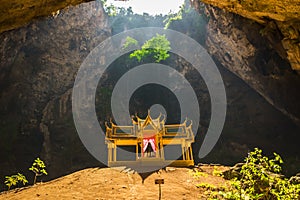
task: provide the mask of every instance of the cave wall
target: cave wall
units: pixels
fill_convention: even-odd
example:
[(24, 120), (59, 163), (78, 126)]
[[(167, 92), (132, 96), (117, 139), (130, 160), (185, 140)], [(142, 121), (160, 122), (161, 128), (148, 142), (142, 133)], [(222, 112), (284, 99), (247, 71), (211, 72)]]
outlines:
[[(191, 28), (187, 31), (184, 27), (185, 19), (172, 23), (170, 27), (173, 29), (187, 34), (195, 39), (204, 46), (212, 57), (219, 68), (224, 81), (227, 97), (227, 112), (225, 125), (218, 143), (210, 154), (206, 158), (196, 161), (229, 164), (233, 164), (240, 161), (255, 147), (261, 147), (268, 155), (275, 151), (281, 154), (286, 162), (285, 167), (285, 173), (292, 174), (298, 171), (300, 165), (299, 158), (299, 150), (297, 142), (300, 138), (299, 132), (300, 130), (298, 120), (295, 116), (298, 116), (299, 100), (298, 91), (300, 87), (299, 83), (300, 79), (298, 74), (292, 69), (288, 60), (283, 57), (278, 53), (278, 49), (273, 46), (276, 41), (281, 45), (281, 35), (277, 32), (272, 32), (266, 35), (260, 33), (264, 26), (254, 21), (212, 6), (203, 4), (198, 7), (198, 11), (202, 18), (197, 20), (200, 22), (206, 21), (206, 25), (195, 29)], [(200, 107), (202, 112), (201, 117), (205, 116), (203, 121), (199, 122), (202, 128), (198, 134), (196, 139), (198, 144), (201, 144), (205, 133), (209, 123), (209, 113), (207, 105)], [(200, 101), (208, 95), (202, 94), (203, 90), (202, 85), (192, 85), (197, 91), (197, 95)], [(200, 35), (205, 36), (204, 41), (196, 37)], [(199, 149), (199, 145), (195, 145), (195, 153)]]
[[(299, 39), (300, 27), (300, 5), (298, 0), (280, 1), (282, 0), (267, 0), (263, 1), (249, 0), (200, 0), (190, 0), (193, 6), (198, 9), (201, 7), (202, 2), (208, 5), (212, 5), (230, 13), (234, 13), (245, 18), (263, 25), (263, 28), (260, 30), (261, 34), (265, 34), (269, 36), (265, 38), (272, 43), (272, 47), (278, 52), (281, 57), (285, 59), (289, 62), (292, 69), (298, 72), (300, 69), (300, 43)], [(276, 38), (272, 37), (273, 33), (281, 36)]]
[[(1, 122), (0, 133), (1, 159), (0, 177), (13, 173), (26, 171), (35, 157), (40, 156), (46, 162), (49, 173), (46, 179), (57, 177), (85, 167), (102, 165), (86, 151), (78, 137), (73, 122), (71, 108), (71, 93), (74, 80), (77, 70), (84, 59), (92, 49), (111, 34), (107, 19), (99, 2), (90, 2), (62, 10), (56, 15), (34, 21), (24, 27), (2, 33), (0, 37), (1, 44), (0, 51), (0, 114)], [(294, 125), (298, 123), (299, 113), (298, 95), (299, 83), (299, 75), (293, 71), (288, 60), (280, 55), (279, 48), (285, 52), (281, 43), (282, 35), (277, 32), (263, 36), (260, 32), (264, 26), (236, 15), (214, 7), (205, 6), (208, 21), (204, 41), (202, 36), (200, 42), (205, 42), (208, 51), (216, 62), (224, 79), (228, 101), (228, 111), (224, 130), (216, 147), (208, 157), (196, 162), (211, 162), (229, 164), (239, 161), (254, 147), (258, 146), (270, 152), (279, 151), (291, 163), (290, 172), (295, 172), (300, 161), (298, 157), (299, 126)], [(188, 63), (178, 59), (175, 64), (179, 70), (184, 70), (194, 83), (198, 98), (208, 101), (208, 93), (204, 91), (201, 84), (197, 85), (197, 77), (189, 70)], [(194, 146), (196, 154), (209, 122), (209, 111), (205, 106), (201, 111), (203, 119), (197, 140)], [(203, 36), (203, 30), (194, 30), (194, 34)], [(273, 41), (279, 41), (279, 47), (274, 47)], [(192, 30), (181, 30), (188, 34)]]
[(74, 127), (71, 112), (71, 92), (77, 71), (84, 59), (93, 48), (110, 35), (110, 28), (108, 27), (106, 15), (103, 10), (102, 5), (98, 2), (91, 2), (69, 7), (56, 16), (52, 16), (32, 22), (26, 26), (15, 30), (5, 32), (0, 35), (1, 46), (0, 53), (0, 111), (1, 125), (0, 129), (1, 153), (1, 176), (17, 172), (23, 169), (28, 169), (35, 157), (41, 156), (48, 166), (49, 172), (49, 178), (58, 176), (81, 167), (97, 163), (88, 153), (81, 144)]
[(272, 105), (292, 119), (295, 123), (299, 124), (300, 114), (300, 106), (299, 102), (300, 98), (298, 91), (300, 87), (300, 82), (299, 75), (291, 68), (291, 64), (288, 60), (281, 57), (278, 51), (284, 52), (281, 42), (282, 36), (279, 32), (271, 32), (264, 34), (260, 33), (265, 27), (252, 21), (239, 16), (214, 7), (208, 6), (207, 11), (210, 17), (207, 30), (207, 38), (206, 43), (208, 51), (211, 55), (221, 62), (222, 65), (237, 75), (253, 88), (260, 94)]
[[(225, 126), (221, 137), (213, 152), (203, 161), (211, 163), (214, 159), (220, 162), (224, 160), (236, 162), (235, 156), (240, 157), (241, 153), (248, 151), (256, 145), (264, 149), (269, 153), (272, 151), (279, 151), (287, 162), (285, 166), (288, 166), (285, 172), (289, 174), (296, 172), (299, 167), (299, 153), (296, 140), (299, 140), (299, 97), (300, 81), (298, 68), (299, 60), (298, 48), (300, 47), (299, 42), (299, 15), (295, 12), (289, 15), (296, 6), (286, 6), (289, 11), (280, 13), (278, 15), (291, 16), (280, 19), (278, 18), (265, 17), (263, 14), (258, 17), (256, 12), (243, 13), (241, 10), (245, 10), (248, 8), (230, 6), (226, 5), (236, 1), (221, 1), (205, 0), (208, 4), (204, 4), (199, 1), (191, 1), (194, 8), (207, 19), (206, 32), (205, 47), (210, 54), (221, 69), (225, 68), (237, 76), (253, 90), (258, 93), (256, 99), (250, 91), (242, 92), (242, 87), (234, 89), (230, 89), (226, 87), (229, 102)], [(267, 8), (272, 5), (267, 2), (263, 2)], [(236, 84), (228, 83), (232, 88)], [(263, 98), (266, 102), (262, 103), (260, 98)], [(222, 73), (224, 79), (229, 78)], [(279, 113), (284, 115), (288, 118), (282, 117)], [(273, 107), (273, 112), (269, 106)], [(271, 111), (275, 114), (270, 115)], [(234, 104), (229, 103), (235, 101)], [(240, 98), (238, 101), (234, 100)]]

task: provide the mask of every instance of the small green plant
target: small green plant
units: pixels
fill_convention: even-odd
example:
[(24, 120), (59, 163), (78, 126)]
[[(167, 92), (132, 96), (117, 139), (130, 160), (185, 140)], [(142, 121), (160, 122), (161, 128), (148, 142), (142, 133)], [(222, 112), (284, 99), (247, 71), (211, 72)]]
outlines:
[(200, 183), (195, 185), (197, 186), (195, 187), (202, 188), (213, 191), (218, 189), (217, 188), (217, 187), (211, 184), (207, 183)]
[(196, 184), (197, 189), (198, 188), (202, 188), (204, 190), (203, 194), (205, 195), (206, 199), (211, 200), (220, 200), (220, 196), (219, 193), (225, 191), (226, 191), (227, 187), (224, 185), (215, 186), (215, 185), (208, 183), (198, 183), (200, 184)]
[(35, 175), (33, 184), (35, 184), (38, 176), (47, 175), (48, 173), (47, 174), (45, 167), (46, 169), (46, 167), (43, 161), (39, 158), (35, 159), (35, 160), (32, 165), (29, 169), (30, 171), (34, 172)]
[(222, 172), (218, 170), (219, 169), (215, 166), (214, 165), (213, 171), (213, 175), (216, 176), (222, 176)]
[(26, 177), (23, 174), (19, 173), (18, 174), (10, 176), (6, 176), (5, 178), (5, 182), (4, 182), (5, 184), (8, 188), (9, 191), (12, 186), (16, 186), (18, 183), (22, 183), (24, 185), (29, 182), (27, 181)]
[(5, 184), (8, 188), (9, 191), (12, 185), (13, 186), (17, 185), (17, 181), (18, 182), (16, 178), (15, 179), (15, 175), (11, 175), (13, 176), (6, 176), (5, 179), (6, 179), (4, 183), (5, 183)]
[(28, 181), (24, 175), (20, 173), (19, 172), (16, 176), (17, 179), (20, 184), (21, 182), (24, 186), (27, 182), (28, 184)]
[(199, 169), (194, 169), (195, 170), (191, 173), (193, 177), (193, 178), (197, 179), (201, 177), (206, 177), (209, 175), (205, 173), (198, 170)]

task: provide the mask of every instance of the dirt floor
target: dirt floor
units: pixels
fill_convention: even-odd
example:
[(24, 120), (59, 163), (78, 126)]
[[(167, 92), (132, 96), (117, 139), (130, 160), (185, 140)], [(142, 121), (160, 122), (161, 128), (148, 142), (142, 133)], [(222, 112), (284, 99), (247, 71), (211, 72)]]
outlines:
[[(207, 183), (218, 187), (227, 183), (223, 178), (215, 175), (215, 171), (223, 171), (229, 167), (204, 165), (199, 168), (191, 169), (185, 168), (168, 168), (164, 171), (162, 170), (151, 175), (142, 184), (142, 178), (136, 173), (118, 168), (104, 168), (100, 169), (96, 168), (85, 169), (63, 177), (44, 183), (39, 183), (33, 186), (11, 190), (0, 194), (0, 200), (36, 200), (34, 199), (43, 200), (78, 199), (93, 200), (108, 200), (112, 199), (129, 200), (137, 199), (144, 200), (158, 200), (158, 191), (159, 186), (154, 183), (156, 179), (164, 179), (164, 184), (161, 185), (162, 191), (162, 199), (167, 200), (174, 199), (179, 200), (202, 199), (206, 199), (203, 189), (197, 187), (197, 183)], [(202, 171), (199, 177), (195, 179), (194, 174), (196, 169)]]

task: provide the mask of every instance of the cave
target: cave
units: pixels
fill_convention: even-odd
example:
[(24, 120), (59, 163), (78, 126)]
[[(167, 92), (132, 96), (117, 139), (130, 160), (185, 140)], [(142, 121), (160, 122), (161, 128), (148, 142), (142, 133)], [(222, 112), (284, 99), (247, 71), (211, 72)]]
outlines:
[[(163, 15), (136, 14), (130, 9), (119, 8), (114, 15), (104, 1), (59, 1), (53, 0), (38, 2), (26, 1), (22, 2), (7, 1), (3, 4), (0, 25), (1, 56), (0, 67), (0, 145), (1, 149), (0, 178), (21, 171), (28, 177), (34, 176), (28, 169), (35, 158), (40, 157), (45, 161), (49, 174), (42, 179), (46, 181), (89, 167), (107, 167), (86, 150), (77, 132), (72, 115), (72, 94), (75, 80), (79, 69), (94, 48), (111, 37), (135, 28), (150, 27), (166, 28), (185, 35), (202, 46), (215, 64), (221, 75), (226, 93), (226, 117), (220, 137), (212, 150), (204, 158), (199, 158), (198, 154), (208, 131), (212, 115), (212, 101), (209, 90), (205, 81), (188, 60), (171, 52), (168, 58), (159, 63), (170, 66), (188, 80), (196, 95), (200, 109), (199, 126), (195, 133), (195, 142), (193, 148), (195, 163), (216, 163), (224, 165), (232, 165), (243, 160), (252, 149), (260, 147), (268, 156), (277, 151), (284, 159), (283, 174), (290, 176), (299, 172), (300, 162), (300, 92), (300, 52), (299, 41), (300, 23), (299, 4), (292, 7), (283, 5), (286, 9), (274, 11), (272, 6), (266, 7), (259, 4), (246, 4), (250, 1), (224, 1), (202, 0), (186, 0), (180, 11)], [(111, 105), (111, 99), (114, 87), (122, 76), (136, 66), (154, 61), (148, 58), (142, 62), (129, 60), (130, 51), (113, 61), (103, 74), (96, 89), (95, 110), (99, 126), (105, 129), (105, 121), (114, 120)], [(162, 105), (167, 116), (166, 123), (180, 123), (180, 104), (170, 89), (156, 84), (149, 84), (138, 88), (129, 99), (128, 112), (132, 115), (137, 114), (142, 117), (146, 117), (149, 109), (156, 104)], [(277, 2), (280, 7), (285, 3)]]

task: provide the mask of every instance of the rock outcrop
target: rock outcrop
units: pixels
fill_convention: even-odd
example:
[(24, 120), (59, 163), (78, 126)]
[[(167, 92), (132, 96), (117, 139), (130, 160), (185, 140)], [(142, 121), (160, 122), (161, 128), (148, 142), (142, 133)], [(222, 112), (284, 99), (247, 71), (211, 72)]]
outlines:
[[(300, 5), (298, 0), (280, 1), (282, 0), (267, 0), (263, 1), (251, 0), (203, 0), (202, 2), (218, 7), (229, 12), (234, 13), (249, 19), (263, 25), (264, 26), (260, 32), (267, 35), (270, 33), (278, 32), (281, 36), (280, 40), (284, 51), (281, 49), (277, 49), (274, 45), (274, 48), (278, 50), (279, 55), (288, 60), (293, 70), (300, 70), (300, 44), (299, 40), (300, 26)], [(193, 0), (195, 5), (199, 4), (199, 1)], [(272, 41), (273, 38), (268, 38)]]
[[(203, 5), (208, 18), (206, 47), (209, 53), (225, 67), (245, 81), (248, 85), (254, 89), (268, 101), (272, 105), (293, 120), (296, 124), (300, 125), (300, 105), (296, 102), (300, 102), (300, 96), (297, 91), (300, 89), (300, 79), (297, 73), (299, 62), (300, 54), (298, 55), (300, 44), (298, 40), (299, 30), (299, 12), (293, 8), (298, 7), (286, 6), (287, 13), (282, 12), (281, 22), (277, 16), (266, 18), (269, 15), (271, 16), (272, 10), (268, 11), (268, 14), (259, 14), (248, 10), (248, 7), (243, 7), (235, 1), (209, 1), (203, 1), (218, 7), (202, 4), (198, 1), (193, 1), (193, 6), (198, 9), (200, 13), (203, 12)], [(262, 2), (267, 6), (269, 2)], [(230, 4), (238, 5), (240, 6), (233, 6)], [(259, 5), (256, 9), (260, 9)]]
[(291, 177), (289, 180), (290, 182), (296, 184), (300, 184), (300, 173), (295, 174), (297, 175)]
[(88, 0), (43, 0), (39, 1), (29, 0), (17, 1), (19, 0), (1, 0), (0, 15), (0, 33), (9, 30), (15, 29), (25, 25), (30, 22), (34, 19), (41, 17), (49, 16), (50, 15), (55, 16), (59, 14), (61, 9), (71, 5), (76, 5), (85, 2), (90, 1)]

